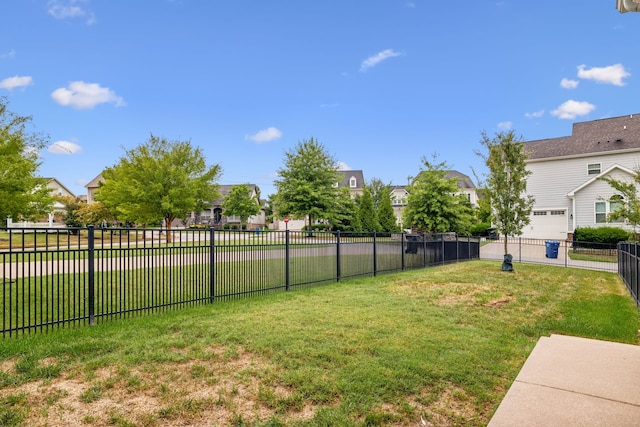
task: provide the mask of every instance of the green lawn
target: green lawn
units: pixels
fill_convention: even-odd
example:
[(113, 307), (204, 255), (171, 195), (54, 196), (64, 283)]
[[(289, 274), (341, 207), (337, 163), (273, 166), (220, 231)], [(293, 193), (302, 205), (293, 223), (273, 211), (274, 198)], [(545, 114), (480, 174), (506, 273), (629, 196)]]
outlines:
[(474, 261), (427, 269), (353, 280), (283, 293), (107, 322), (94, 326), (4, 340), (0, 349), (0, 425), (62, 425), (115, 426), (214, 425), (260, 426), (417, 426), (422, 418), (432, 425), (486, 426), (539, 337), (556, 333), (638, 344), (639, 312), (616, 274), (549, 266), (518, 264), (514, 273), (500, 272), (500, 262)]

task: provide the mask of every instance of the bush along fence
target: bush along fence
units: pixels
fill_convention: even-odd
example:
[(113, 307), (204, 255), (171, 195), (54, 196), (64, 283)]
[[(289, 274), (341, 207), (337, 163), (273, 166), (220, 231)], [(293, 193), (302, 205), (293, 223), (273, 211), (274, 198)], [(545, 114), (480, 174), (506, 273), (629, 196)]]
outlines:
[(618, 272), (636, 303), (640, 308), (640, 297), (639, 293), (640, 281), (640, 243), (636, 242), (620, 242), (618, 245)]
[(479, 240), (450, 234), (427, 235), (412, 234), (269, 231), (235, 231), (95, 228), (83, 229), (0, 229), (0, 258), (2, 262), (0, 295), (1, 331), (3, 338), (70, 326), (94, 324), (103, 320), (165, 310), (175, 307), (188, 306), (289, 290), (361, 276), (369, 276), (479, 258)]

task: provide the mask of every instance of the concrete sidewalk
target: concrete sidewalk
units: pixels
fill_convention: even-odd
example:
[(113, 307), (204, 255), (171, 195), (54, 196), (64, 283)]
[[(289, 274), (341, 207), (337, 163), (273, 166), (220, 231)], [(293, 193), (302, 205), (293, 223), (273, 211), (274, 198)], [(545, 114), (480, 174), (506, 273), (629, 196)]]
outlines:
[(492, 427), (519, 426), (640, 426), (640, 346), (558, 335), (541, 337), (488, 425)]

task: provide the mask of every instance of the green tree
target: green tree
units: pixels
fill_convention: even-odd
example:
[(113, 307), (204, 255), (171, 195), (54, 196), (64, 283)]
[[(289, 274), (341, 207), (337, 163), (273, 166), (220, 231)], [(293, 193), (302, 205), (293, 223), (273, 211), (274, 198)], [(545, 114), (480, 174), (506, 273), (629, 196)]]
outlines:
[(617, 202), (613, 196), (610, 200), (616, 206), (608, 216), (607, 219), (609, 222), (621, 220), (625, 220), (633, 227), (634, 239), (637, 237), (637, 228), (640, 223), (640, 199), (638, 195), (638, 190), (637, 186), (640, 182), (640, 169), (636, 169), (633, 178), (631, 182), (607, 176), (598, 179), (606, 182), (619, 193)]
[(335, 205), (333, 209), (326, 218), (331, 225), (331, 230), (349, 231), (347, 232), (362, 231), (358, 219), (358, 210), (357, 205), (351, 194), (349, 188), (345, 187), (339, 187), (336, 193)]
[(309, 231), (311, 232), (311, 225), (315, 219), (327, 219), (335, 214), (338, 190), (334, 185), (340, 180), (335, 159), (327, 152), (325, 147), (315, 139), (311, 139), (299, 142), (295, 148), (285, 153), (284, 167), (278, 170), (279, 179), (273, 181), (277, 189), (276, 202), (276, 211), (280, 217), (307, 218)]
[(90, 225), (100, 226), (103, 222), (110, 223), (116, 220), (115, 215), (101, 202), (95, 202), (93, 203), (87, 203), (82, 205), (78, 211), (77, 214), (83, 224)]
[(374, 208), (379, 211), (381, 204), (385, 197), (389, 197), (390, 193), (390, 184), (385, 184), (381, 179), (377, 178), (372, 178), (367, 184), (373, 200)]
[(526, 169), (526, 161), (527, 155), (524, 149), (522, 138), (516, 136), (514, 130), (506, 132), (495, 133), (494, 138), (489, 138), (486, 132), (482, 132), (481, 144), (485, 147), (486, 153), (475, 151), (484, 160), (489, 172), (486, 181), (486, 191), (491, 203), (491, 214), (492, 224), (496, 229), (498, 233), (505, 236), (504, 245), (505, 256), (508, 252), (507, 236), (522, 235), (522, 230), (530, 221), (530, 214), (535, 199), (531, 196), (526, 195), (527, 178), (531, 172)]
[(374, 207), (373, 199), (370, 191), (366, 183), (363, 187), (363, 191), (359, 199), (357, 215), (360, 223), (361, 231), (366, 232), (371, 232), (380, 231), (381, 228), (377, 218), (377, 213)]
[(391, 199), (391, 184), (385, 184), (380, 178), (372, 178), (368, 184), (373, 200), (374, 206), (377, 213), (377, 218), (380, 225), (380, 230), (386, 232), (396, 232), (400, 229), (395, 216)]
[(224, 210), (222, 215), (229, 216), (236, 216), (240, 217), (242, 226), (246, 225), (248, 218), (259, 213), (261, 208), (257, 199), (251, 196), (251, 191), (248, 184), (233, 185), (228, 195), (225, 199), (222, 205)]
[(79, 214), (82, 204), (78, 198), (70, 196), (58, 196), (57, 199), (63, 206), (65, 210), (65, 212), (63, 216), (63, 220), (66, 226), (71, 227), (81, 227), (84, 225), (81, 217)]
[(429, 161), (426, 157), (422, 158), (423, 166), (420, 173), (408, 187), (407, 205), (404, 210), (404, 223), (421, 231), (432, 233), (449, 232), (466, 233), (472, 222), (472, 211), (467, 199), (463, 194), (458, 193), (458, 187), (456, 178), (446, 178), (448, 168), (446, 162), (438, 162), (434, 155), (433, 161)]
[[(126, 152), (116, 165), (108, 168), (103, 172), (104, 182), (96, 193), (96, 200), (100, 201), (122, 221), (146, 224), (156, 223), (163, 220), (167, 229), (171, 229), (171, 223), (177, 218), (186, 217), (187, 213), (193, 211), (200, 212), (206, 203), (219, 197), (217, 181), (221, 173), (221, 167), (217, 165), (208, 166), (201, 149), (192, 147), (190, 141), (172, 141), (152, 135), (145, 143)], [(171, 233), (167, 233), (167, 241), (171, 242)]]
[(41, 163), (39, 157), (39, 151), (46, 146), (47, 139), (41, 135), (29, 132), (27, 125), (31, 122), (31, 118), (17, 115), (8, 110), (8, 100), (4, 97), (0, 97), (0, 224), (6, 224), (7, 216), (16, 219), (31, 219), (42, 216), (50, 212), (55, 199), (47, 186), (47, 180), (38, 176), (37, 171)]

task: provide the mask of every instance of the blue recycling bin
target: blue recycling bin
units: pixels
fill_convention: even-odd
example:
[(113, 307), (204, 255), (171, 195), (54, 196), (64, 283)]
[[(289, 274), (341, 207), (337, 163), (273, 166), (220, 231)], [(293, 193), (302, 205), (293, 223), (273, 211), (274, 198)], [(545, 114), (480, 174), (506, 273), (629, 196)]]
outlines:
[(545, 256), (548, 258), (556, 258), (558, 257), (558, 253), (560, 242), (555, 240), (547, 240), (549, 241), (545, 241), (546, 252)]

